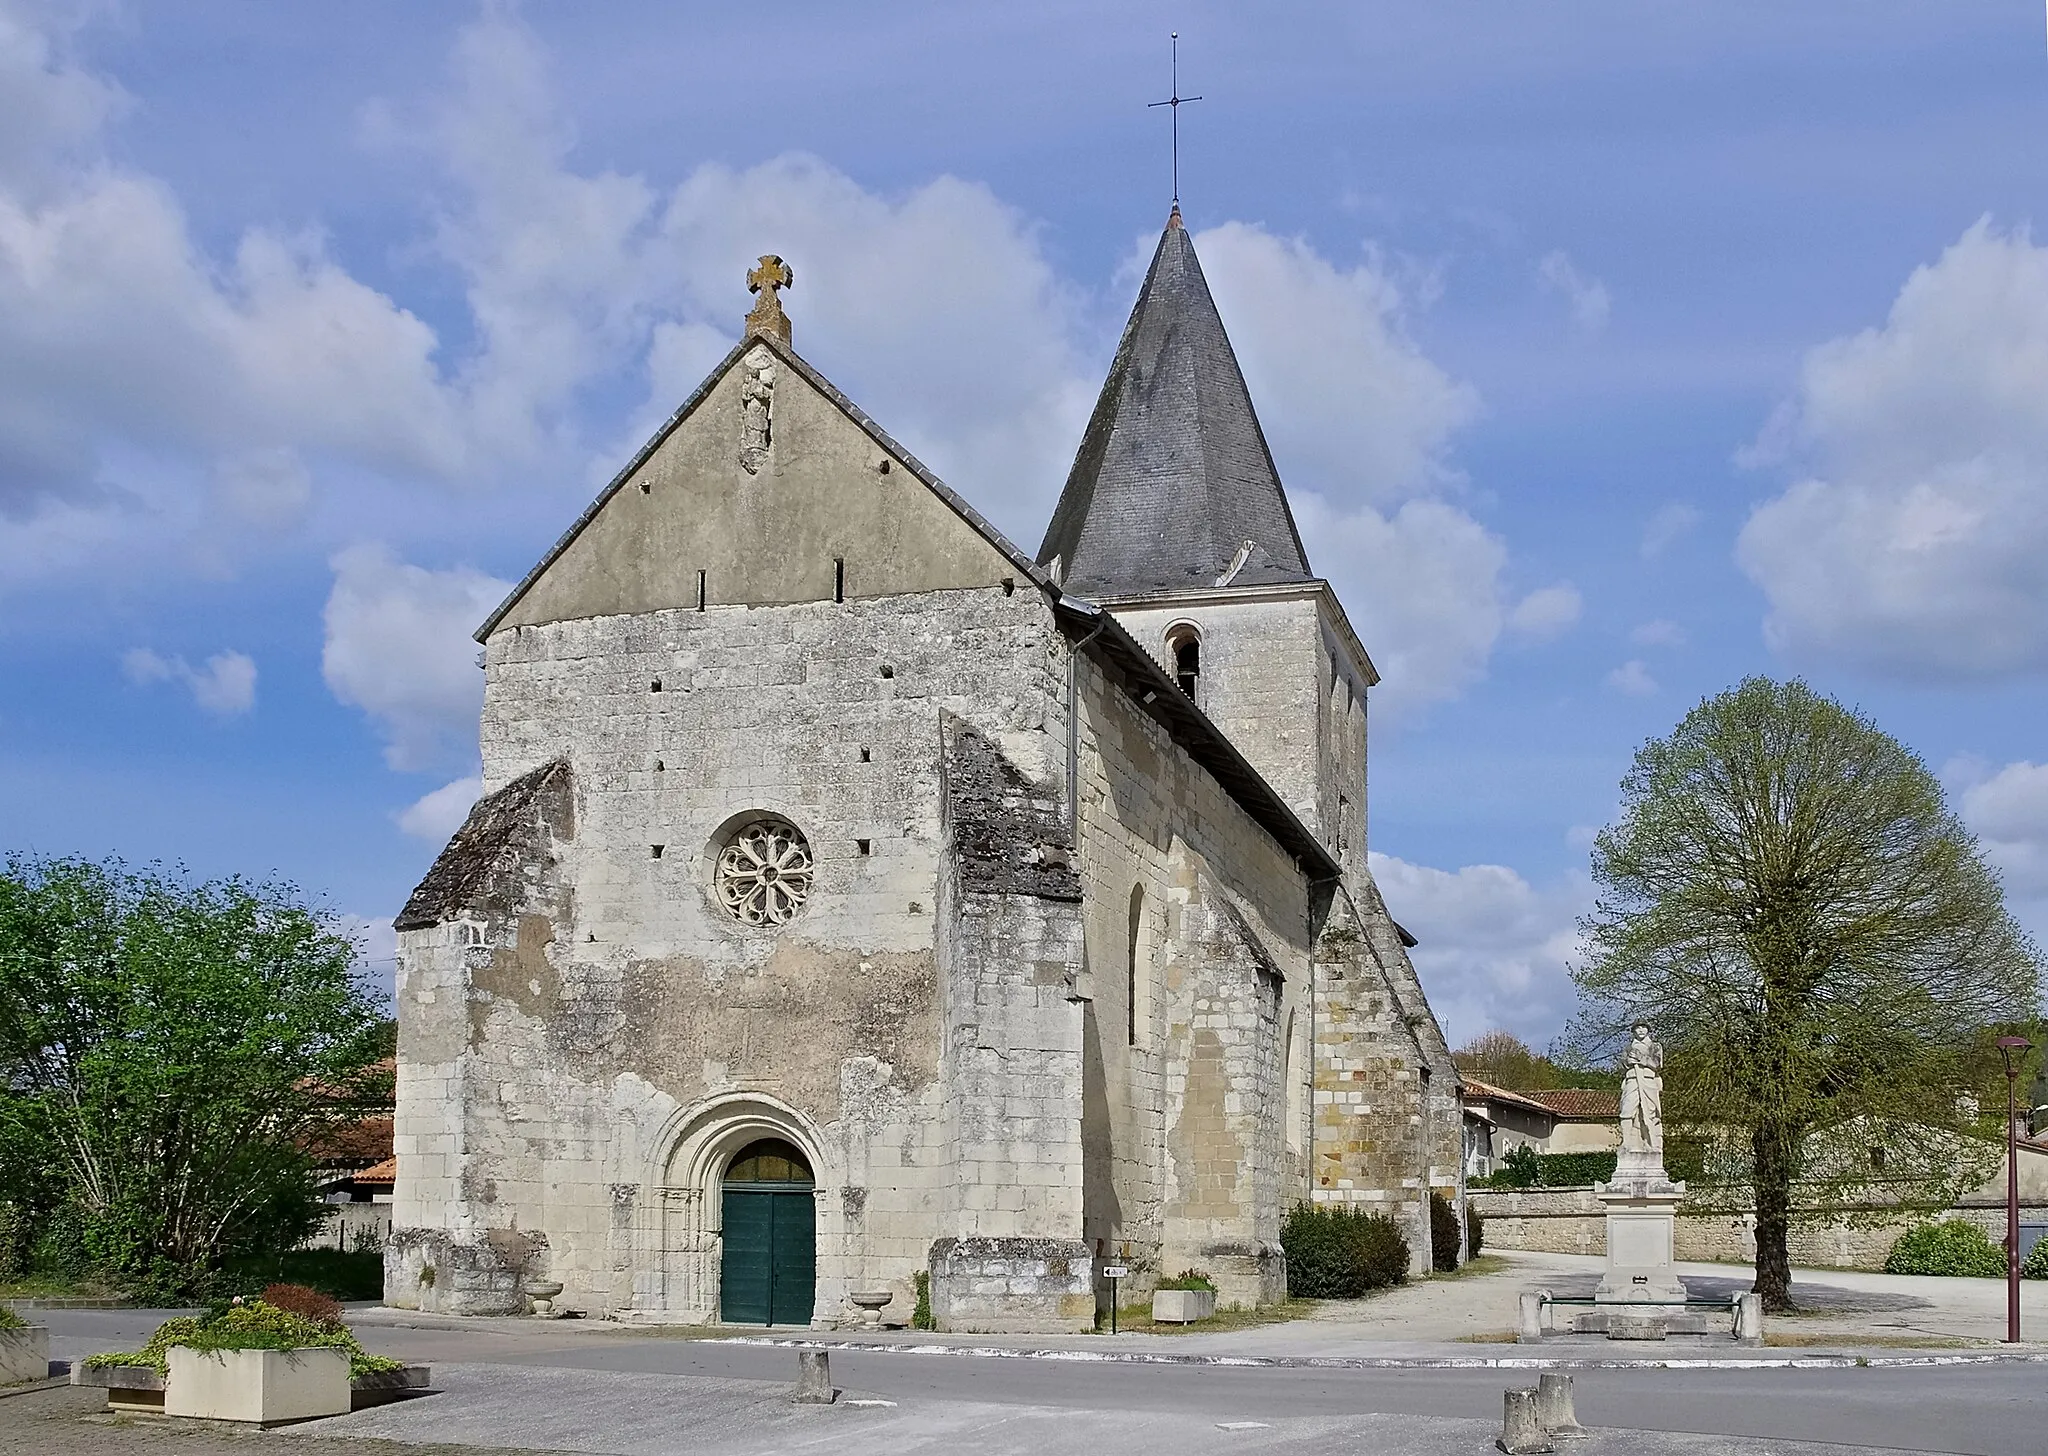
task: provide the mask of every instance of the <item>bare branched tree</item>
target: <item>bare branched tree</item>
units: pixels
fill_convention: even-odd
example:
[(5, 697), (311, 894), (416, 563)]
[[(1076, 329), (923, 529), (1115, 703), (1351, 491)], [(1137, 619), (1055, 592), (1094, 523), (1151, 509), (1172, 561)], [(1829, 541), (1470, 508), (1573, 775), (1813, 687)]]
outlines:
[(1752, 679), (1692, 710), (1669, 738), (1643, 747), (1624, 782), (1622, 817), (1596, 840), (1592, 868), (1603, 895), (1584, 925), (1588, 958), (1574, 970), (1583, 1008), (1567, 1040), (1575, 1056), (1610, 1058), (1633, 1020), (1647, 1020), (1667, 1046), (1667, 1116), (1723, 1144), (1731, 1177), (1748, 1186), (1756, 1207), (1756, 1287), (1769, 1310), (1790, 1308), (1788, 1234), (1794, 1218), (1838, 1216), (1855, 1207), (1939, 1206), (1977, 1177), (1973, 1055), (1986, 1026), (2034, 1017), (2040, 996), (2040, 955), (2006, 912), (1999, 883), (1919, 758), (1865, 718), (1797, 683)]

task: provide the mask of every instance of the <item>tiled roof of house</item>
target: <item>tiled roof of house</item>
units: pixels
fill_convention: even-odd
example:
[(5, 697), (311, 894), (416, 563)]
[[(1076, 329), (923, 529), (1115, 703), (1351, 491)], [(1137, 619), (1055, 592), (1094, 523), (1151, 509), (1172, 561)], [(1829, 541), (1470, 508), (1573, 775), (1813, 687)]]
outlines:
[(1531, 1091), (1521, 1094), (1542, 1104), (1563, 1118), (1575, 1120), (1611, 1121), (1619, 1118), (1619, 1092), (1614, 1089), (1590, 1088), (1566, 1088)]
[(397, 1160), (394, 1156), (385, 1159), (379, 1163), (354, 1175), (354, 1182), (365, 1184), (395, 1184)]
[(1526, 1094), (1503, 1089), (1461, 1074), (1461, 1091), (1465, 1102), (1488, 1102), (1515, 1106), (1549, 1116), (1556, 1116), (1555, 1110), (1544, 1103), (1532, 1100), (1534, 1094)]

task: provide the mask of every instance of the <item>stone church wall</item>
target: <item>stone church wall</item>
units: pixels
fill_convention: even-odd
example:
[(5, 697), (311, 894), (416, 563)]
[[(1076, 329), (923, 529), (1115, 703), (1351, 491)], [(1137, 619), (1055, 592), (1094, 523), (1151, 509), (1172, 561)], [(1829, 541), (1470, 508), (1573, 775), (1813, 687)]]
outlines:
[[(940, 711), (974, 722), (1038, 780), (1057, 780), (1065, 742), (1044, 714), (1063, 689), (1050, 617), (1037, 593), (987, 589), (763, 608), (717, 607), (503, 629), (490, 639), (482, 742), (488, 791), (555, 757), (566, 757), (575, 779), (576, 826), (552, 862), (528, 863), (521, 893), (463, 927), (411, 929), (401, 941), (400, 1181), (388, 1297), (399, 1303), (483, 1312), (519, 1273), (560, 1278), (567, 1306), (679, 1320), (715, 1318), (716, 1172), (734, 1137), (785, 1136), (811, 1154), (818, 1187), (817, 1319), (844, 1317), (853, 1288), (893, 1287), (904, 1297), (954, 1207), (934, 930), (940, 865)], [(735, 822), (764, 811), (785, 817), (806, 836), (816, 865), (807, 907), (781, 931), (750, 930), (729, 918), (707, 891), (716, 847)], [(442, 1286), (440, 1267), (476, 1265), (463, 1293)]]
[[(1085, 657), (1080, 665), (1080, 871), (1087, 886), (1086, 951), (1090, 1018), (1084, 1135), (1090, 1164), (1086, 1237), (1137, 1271), (1126, 1295), (1143, 1294), (1157, 1275), (1199, 1266), (1217, 1279), (1223, 1303), (1253, 1304), (1285, 1295), (1278, 1223), (1300, 1188), (1299, 1159), (1286, 1149), (1286, 1051), (1281, 1038), (1307, 983), (1309, 932), (1306, 884), (1292, 860), (1210, 775), (1188, 760), (1163, 729)], [(1136, 959), (1136, 1025), (1133, 1033), (1132, 960)]]

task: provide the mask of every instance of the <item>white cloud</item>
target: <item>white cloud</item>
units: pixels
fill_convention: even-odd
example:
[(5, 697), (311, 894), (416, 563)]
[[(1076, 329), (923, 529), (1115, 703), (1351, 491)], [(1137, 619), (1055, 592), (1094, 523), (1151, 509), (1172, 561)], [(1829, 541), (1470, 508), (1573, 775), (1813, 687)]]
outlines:
[(386, 740), (385, 760), (396, 770), (423, 770), (447, 761), (473, 761), (483, 682), (472, 632), (509, 591), (509, 584), (468, 568), (434, 571), (401, 562), (384, 545), (363, 544), (341, 551), (330, 562), (336, 577), (325, 608), (324, 677), (338, 700), (365, 710)]
[(1631, 659), (1608, 673), (1604, 681), (1608, 687), (1629, 696), (1648, 696), (1658, 691), (1658, 685), (1641, 659)]
[(408, 835), (434, 842), (444, 842), (461, 826), (482, 790), (480, 775), (470, 775), (453, 781), (427, 794), (394, 817), (401, 830)]
[[(321, 237), (254, 226), (217, 257), (200, 247), (171, 189), (110, 154), (103, 129), (125, 104), (118, 88), (84, 71), (67, 55), (70, 21), (11, 5), (0, 16), (0, 518), (12, 522), (0, 543), (0, 580), (30, 580), (81, 566), (121, 572), (218, 548), (218, 522), (190, 481), (220, 469), (219, 503), (231, 518), (262, 496), (256, 515), (277, 523), (280, 490), (250, 488), (250, 461), (307, 453), (373, 471), (412, 476), (450, 473), (466, 452), (457, 400), (438, 371), (434, 331), (331, 260)], [(285, 467), (302, 478), (282, 496), (304, 493), (304, 464)]]
[(176, 680), (190, 691), (196, 705), (209, 714), (224, 718), (250, 713), (255, 703), (257, 668), (250, 656), (231, 650), (212, 655), (200, 668), (193, 668), (182, 656), (167, 657), (141, 647), (131, 649), (122, 656), (122, 670), (130, 682), (140, 686)]
[(1605, 328), (1611, 312), (1611, 300), (1606, 286), (1598, 280), (1581, 274), (1568, 255), (1562, 251), (1552, 251), (1541, 260), (1537, 268), (1538, 279), (1545, 288), (1563, 296), (1569, 305), (1574, 330), (1584, 334), (1596, 334)]
[(1252, 224), (1233, 222), (1199, 232), (1195, 239), (1204, 269), (1282, 471), (1294, 488), (1353, 497), (1383, 507), (1437, 491), (1458, 481), (1444, 457), (1451, 435), (1478, 414), (1478, 395), (1430, 361), (1408, 335), (1405, 324), (1412, 305), (1373, 253), (1349, 269), (1325, 259), (1301, 240), (1279, 238)]
[[(1953, 791), (1959, 791), (1958, 812), (1977, 837), (1986, 856), (2001, 873), (2009, 896), (2019, 902), (2048, 901), (2048, 765), (2022, 760), (1995, 767), (1975, 758), (1959, 758), (1945, 765), (1941, 775)], [(2032, 907), (2038, 911), (2048, 910), (2046, 904)]]
[(1293, 492), (1296, 518), (1324, 573), (1337, 584), (1353, 622), (1384, 681), (1374, 692), (1375, 721), (1410, 721), (1428, 704), (1453, 698), (1481, 676), (1504, 624), (1505, 608), (1501, 579), (1508, 555), (1503, 541), (1459, 509), (1436, 500), (1411, 500), (1387, 516), (1367, 506), (1344, 514), (1315, 492)]
[(1370, 854), (1370, 868), (1392, 913), (1419, 941), (1411, 953), (1432, 1005), (1454, 1046), (1490, 1028), (1507, 1029), (1543, 1045), (1563, 1025), (1575, 998), (1566, 967), (1578, 949), (1577, 917), (1591, 905), (1590, 884), (1579, 879), (1540, 891), (1507, 866), (1480, 864), (1449, 871), (1415, 864), (1377, 852)]
[(1803, 471), (1791, 486), (1753, 512), (1738, 541), (1738, 561), (1769, 599), (1765, 634), (1774, 648), (1801, 659), (1831, 659), (1903, 677), (1996, 677), (2048, 668), (2048, 434), (2048, 254), (2024, 230), (2000, 231), (1986, 218), (1906, 280), (1883, 325), (1825, 343), (1807, 354), (1797, 395), (1779, 413), (1752, 454), (1759, 461), (1784, 460)]
[(1644, 560), (1653, 560), (1677, 540), (1697, 526), (1702, 518), (1700, 511), (1691, 505), (1681, 502), (1673, 502), (1660, 507), (1645, 524), (1638, 552)]
[(1570, 582), (1563, 582), (1533, 591), (1516, 604), (1508, 618), (1508, 626), (1520, 636), (1537, 641), (1548, 640), (1562, 634), (1580, 619), (1583, 603), (1580, 593)]
[(1630, 631), (1630, 642), (1645, 647), (1672, 648), (1683, 646), (1688, 639), (1682, 627), (1667, 619), (1655, 619), (1638, 625)]

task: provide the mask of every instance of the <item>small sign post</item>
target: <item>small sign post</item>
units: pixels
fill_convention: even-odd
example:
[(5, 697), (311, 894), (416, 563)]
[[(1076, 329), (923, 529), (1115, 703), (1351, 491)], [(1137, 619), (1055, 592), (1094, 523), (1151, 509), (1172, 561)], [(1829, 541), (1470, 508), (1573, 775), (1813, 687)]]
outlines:
[(1130, 1272), (1127, 1266), (1113, 1264), (1104, 1267), (1103, 1272), (1111, 1283), (1111, 1313), (1112, 1335), (1118, 1334), (1118, 1285), (1121, 1280), (1128, 1277)]

